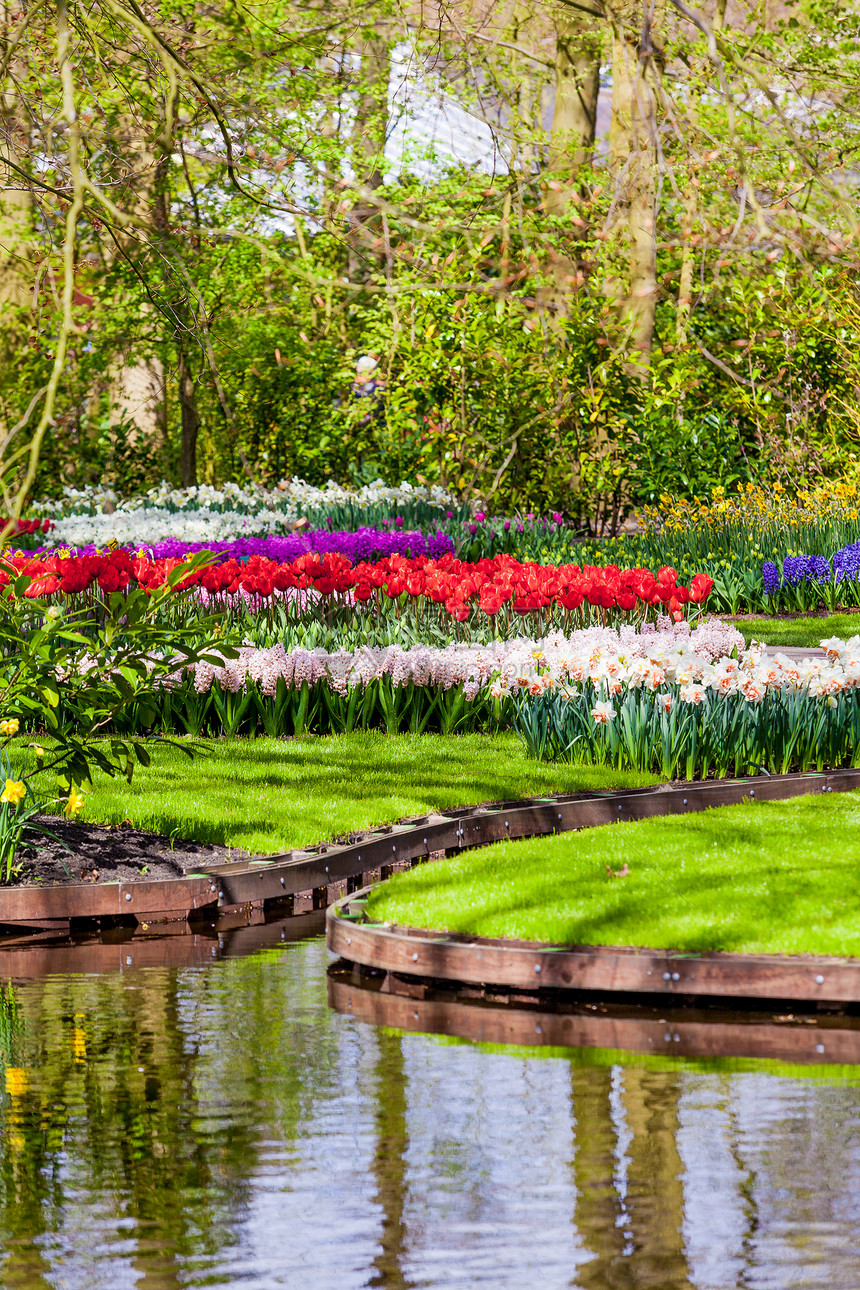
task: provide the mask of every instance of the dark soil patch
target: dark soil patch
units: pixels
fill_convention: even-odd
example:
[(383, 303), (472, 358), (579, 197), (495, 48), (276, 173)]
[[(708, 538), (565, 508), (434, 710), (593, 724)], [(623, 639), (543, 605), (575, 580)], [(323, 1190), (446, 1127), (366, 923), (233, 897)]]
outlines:
[(17, 853), (22, 871), (10, 881), (20, 886), (78, 884), (82, 882), (126, 882), (171, 879), (203, 870), (210, 866), (248, 858), (246, 853), (237, 849), (169, 838), (136, 828), (129, 823), (107, 827), (50, 816), (36, 816), (36, 821), (49, 829), (70, 849), (71, 853), (51, 838), (37, 835)]

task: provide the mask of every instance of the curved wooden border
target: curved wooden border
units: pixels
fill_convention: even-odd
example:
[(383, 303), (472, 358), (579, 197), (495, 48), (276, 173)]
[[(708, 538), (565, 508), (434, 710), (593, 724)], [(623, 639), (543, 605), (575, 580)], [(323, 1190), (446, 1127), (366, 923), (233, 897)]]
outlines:
[(268, 904), (313, 891), (315, 908), (323, 908), (335, 894), (332, 889), (345, 881), (349, 890), (365, 885), (373, 871), (387, 877), (392, 865), (425, 861), (432, 853), (450, 852), (507, 839), (546, 835), (614, 822), (693, 812), (747, 800), (772, 801), (810, 794), (860, 789), (860, 768), (814, 774), (781, 776), (564, 795), (496, 803), (418, 817), (369, 832), (350, 845), (326, 845), (221, 865), (170, 880), (0, 888), (0, 929), (68, 930), (72, 924), (88, 925), (106, 919), (130, 922), (211, 917), (247, 905)]
[(327, 948), (348, 962), (400, 976), (473, 987), (525, 991), (555, 991), (610, 995), (772, 1000), (845, 1005), (860, 1003), (860, 959), (816, 956), (749, 955), (720, 952), (697, 954), (634, 947), (570, 946), (479, 937), (361, 922), (366, 891), (330, 906), (326, 915)]
[(695, 1059), (733, 1058), (774, 1060), (788, 1063), (860, 1065), (860, 1020), (786, 1017), (779, 1020), (771, 1016), (684, 1015), (678, 1008), (664, 1009), (666, 1016), (643, 1016), (641, 1006), (633, 1016), (554, 1010), (521, 1002), (487, 1003), (436, 997), (415, 997), (413, 985), (399, 995), (397, 978), (370, 981), (334, 974), (330, 968), (327, 1000), (332, 1009), (366, 1023), (417, 1033), (446, 1035), (474, 1042), (532, 1047), (589, 1048)]

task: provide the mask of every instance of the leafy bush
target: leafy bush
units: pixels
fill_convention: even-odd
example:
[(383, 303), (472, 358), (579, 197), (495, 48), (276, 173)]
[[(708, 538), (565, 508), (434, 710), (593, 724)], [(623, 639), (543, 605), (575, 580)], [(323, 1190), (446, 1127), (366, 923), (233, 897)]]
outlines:
[(0, 590), (0, 709), (5, 721), (19, 722), (24, 731), (51, 735), (51, 749), (44, 761), (16, 777), (24, 785), (39, 771), (52, 771), (66, 796), (91, 780), (93, 767), (111, 776), (121, 773), (130, 781), (135, 764), (149, 761), (144, 734), (104, 736), (130, 707), (151, 717), (143, 723), (148, 727), (155, 720), (156, 698), (161, 681), (182, 661), (192, 663), (207, 657), (205, 641), (216, 631), (215, 618), (201, 616), (190, 627), (171, 625), (164, 612), (165, 603), (189, 568), (200, 567), (203, 556), (168, 574), (162, 586), (148, 593), (139, 587), (105, 593), (93, 591), (86, 606), (73, 610), (41, 605), (33, 596), (34, 580), (12, 568), (8, 582)]

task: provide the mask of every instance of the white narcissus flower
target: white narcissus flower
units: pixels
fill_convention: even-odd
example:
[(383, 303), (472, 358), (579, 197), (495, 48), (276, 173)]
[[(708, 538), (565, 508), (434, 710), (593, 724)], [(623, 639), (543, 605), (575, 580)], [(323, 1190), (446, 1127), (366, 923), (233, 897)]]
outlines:
[(832, 659), (839, 659), (849, 646), (849, 642), (836, 637), (835, 637), (820, 640), (820, 646), (828, 655)]
[(616, 712), (611, 703), (606, 701), (597, 701), (591, 711), (595, 724), (606, 724), (615, 718)]

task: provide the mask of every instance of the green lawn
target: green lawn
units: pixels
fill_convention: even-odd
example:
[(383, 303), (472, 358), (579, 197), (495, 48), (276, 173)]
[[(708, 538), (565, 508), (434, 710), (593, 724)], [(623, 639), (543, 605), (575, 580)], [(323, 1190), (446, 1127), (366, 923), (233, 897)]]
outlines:
[[(687, 816), (605, 826), (542, 840), (505, 843), (469, 852), (398, 875), (371, 895), (366, 912), (377, 921), (481, 935), (572, 944), (634, 945), (683, 950), (860, 955), (860, 792), (766, 804), (746, 803)], [(609, 878), (607, 864), (616, 872), (628, 865), (629, 876)]]
[(151, 767), (136, 767), (132, 785), (99, 776), (80, 818), (108, 825), (130, 819), (136, 826), (199, 841), (235, 846), (252, 852), (271, 853), (327, 840), (339, 835), (394, 821), (399, 817), (495, 799), (654, 783), (654, 777), (590, 767), (555, 766), (528, 760), (516, 735), (447, 737), (433, 735), (388, 737), (365, 732), (324, 738), (198, 741), (198, 753), (192, 762), (172, 746), (153, 746)]
[(820, 617), (802, 616), (791, 618), (748, 618), (740, 617), (730, 620), (742, 633), (747, 641), (755, 639), (772, 646), (817, 647), (822, 639), (836, 636), (845, 639), (860, 634), (860, 614), (836, 613)]

